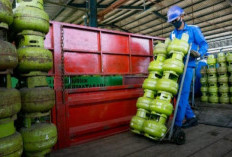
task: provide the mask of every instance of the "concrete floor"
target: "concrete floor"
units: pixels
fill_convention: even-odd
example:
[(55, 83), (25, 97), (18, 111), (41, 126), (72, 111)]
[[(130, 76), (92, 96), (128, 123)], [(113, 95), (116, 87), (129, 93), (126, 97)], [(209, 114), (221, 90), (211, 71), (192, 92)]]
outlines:
[(141, 136), (136, 135), (130, 132), (126, 132), (94, 141), (65, 149), (56, 151), (51, 154), (52, 157), (171, 157), (232, 157), (232, 129), (230, 128), (217, 127), (213, 126), (201, 124), (193, 128), (185, 129), (186, 137), (186, 143), (183, 145), (177, 145), (169, 143), (158, 143)]

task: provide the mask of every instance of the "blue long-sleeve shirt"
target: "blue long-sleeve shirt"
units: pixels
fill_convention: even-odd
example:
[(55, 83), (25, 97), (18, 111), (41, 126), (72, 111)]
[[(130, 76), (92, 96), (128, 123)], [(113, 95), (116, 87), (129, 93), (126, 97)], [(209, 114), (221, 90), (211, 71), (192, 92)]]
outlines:
[[(185, 23), (184, 29), (180, 30), (178, 30), (176, 29), (171, 32), (170, 37), (171, 40), (175, 38), (181, 39), (183, 33), (187, 33), (189, 35), (189, 39), (188, 43), (192, 43), (192, 45), (191, 49), (199, 52), (201, 56), (202, 57), (203, 57), (205, 53), (206, 53), (208, 49), (208, 45), (199, 27), (194, 25), (188, 25)], [(195, 60), (196, 59), (190, 56), (189, 63), (188, 62), (188, 67), (195, 67), (196, 65)]]

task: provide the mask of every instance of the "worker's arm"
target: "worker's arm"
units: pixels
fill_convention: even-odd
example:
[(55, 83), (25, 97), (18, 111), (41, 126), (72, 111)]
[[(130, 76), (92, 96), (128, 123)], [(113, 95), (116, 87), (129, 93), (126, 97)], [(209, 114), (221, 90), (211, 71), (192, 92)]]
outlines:
[(199, 46), (199, 48), (198, 52), (200, 53), (201, 57), (203, 57), (205, 53), (206, 53), (208, 49), (208, 45), (199, 27), (197, 26), (195, 27), (194, 28), (194, 37), (196, 42)]

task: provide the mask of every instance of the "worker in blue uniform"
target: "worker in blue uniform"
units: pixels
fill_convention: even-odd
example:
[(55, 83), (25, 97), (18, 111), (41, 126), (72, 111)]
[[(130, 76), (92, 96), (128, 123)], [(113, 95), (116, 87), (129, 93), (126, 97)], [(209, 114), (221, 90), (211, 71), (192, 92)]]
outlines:
[[(208, 45), (199, 27), (194, 25), (187, 25), (184, 21), (184, 16), (185, 14), (183, 9), (178, 6), (172, 6), (168, 11), (167, 15), (168, 19), (168, 23), (170, 23), (176, 28), (171, 32), (170, 37), (171, 41), (175, 38), (181, 39), (183, 33), (187, 33), (189, 35), (189, 39), (188, 43), (192, 43), (191, 52), (191, 56), (190, 56), (185, 78), (182, 91), (175, 122), (175, 128), (186, 128), (197, 125), (199, 123), (198, 122), (194, 113), (191, 108), (188, 100), (189, 100), (190, 89), (191, 87), (191, 83), (193, 76), (193, 69), (194, 69), (196, 65), (195, 61), (195, 57), (200, 57), (195, 54), (199, 54), (202, 58), (207, 51), (208, 47)], [(186, 120), (182, 125), (182, 123), (185, 118)]]

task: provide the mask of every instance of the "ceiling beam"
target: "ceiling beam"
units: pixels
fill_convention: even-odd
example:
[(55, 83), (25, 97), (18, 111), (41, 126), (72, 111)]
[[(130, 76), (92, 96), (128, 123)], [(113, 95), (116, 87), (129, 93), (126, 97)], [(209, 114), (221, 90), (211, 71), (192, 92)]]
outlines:
[[(145, 16), (142, 16), (136, 19), (136, 21), (134, 20), (130, 22), (126, 23), (122, 25), (121, 26), (121, 27), (125, 27), (125, 26), (133, 23), (139, 20), (147, 17), (148, 16), (150, 16), (150, 14), (149, 14)], [(173, 5), (175, 5), (181, 2), (183, 2), (183, 0), (180, 0), (176, 2), (169, 5), (158, 10), (157, 11), (157, 12), (162, 10), (163, 9), (167, 7), (169, 7)], [(117, 21), (113, 23), (119, 22), (120, 21)], [(135, 14), (130, 15), (132, 16)]]
[(125, 3), (129, 1), (127, 0), (118, 0), (116, 1), (112, 4), (106, 8), (98, 12), (98, 16), (100, 20), (104, 19), (104, 16), (110, 12), (118, 8), (124, 4)]
[[(185, 9), (186, 9), (195, 5), (199, 4), (205, 0), (201, 0), (201, 1), (196, 2), (192, 4), (185, 7), (182, 8)], [(150, 22), (145, 21), (147, 22), (140, 23), (140, 24), (130, 28), (127, 30), (132, 30), (133, 29), (141, 26), (142, 25), (149, 23)], [(140, 32), (146, 30), (147, 29), (149, 29), (155, 26), (150, 26), (150, 27), (140, 30)], [(206, 8), (208, 7), (204, 7), (204, 9)], [(167, 21), (166, 19), (165, 23)], [(155, 21), (150, 21), (153, 22)], [(156, 20), (155, 18), (154, 20)], [(220, 3), (221, 3), (221, 2), (220, 1)], [(200, 9), (199, 8), (199, 10), (200, 10)], [(160, 25), (160, 24), (159, 23), (159, 25)]]
[[(124, 10), (144, 10), (144, 7), (142, 6), (121, 6), (115, 9)], [(86, 4), (71, 3), (70, 2), (69, 6), (73, 6), (73, 7), (85, 9), (86, 8)], [(105, 9), (109, 7), (111, 5), (97, 5), (97, 8), (100, 9)]]
[[(55, 20), (65, 9), (64, 5), (58, 12), (57, 10), (57, 12), (52, 18), (52, 20)], [(68, 5), (74, 1), (75, 0), (68, 0), (66, 4), (67, 5)]]
[[(141, 32), (152, 28), (156, 28), (155, 27), (160, 25), (161, 24), (156, 24), (154, 25), (153, 25), (142, 30), (143, 31), (138, 31)], [(202, 14), (199, 16), (193, 18), (200, 18), (211, 14), (212, 12), (211, 11), (205, 14)], [(224, 8), (220, 8), (216, 10), (214, 10), (214, 14), (217, 15), (216, 12), (219, 12), (225, 9), (226, 9), (230, 8), (228, 7)], [(161, 29), (154, 29), (156, 30), (152, 30), (148, 32), (146, 32), (146, 34), (150, 34), (150, 33)], [(171, 24), (168, 25), (162, 29), (165, 29), (171, 26)], [(187, 22), (192, 20), (192, 18), (191, 18), (187, 20), (184, 21)], [(199, 10), (195, 11), (197, 12), (201, 10), (200, 8)], [(194, 23), (197, 24), (199, 23)], [(209, 20), (211, 20), (210, 18)], [(135, 33), (137, 33), (136, 31)]]

